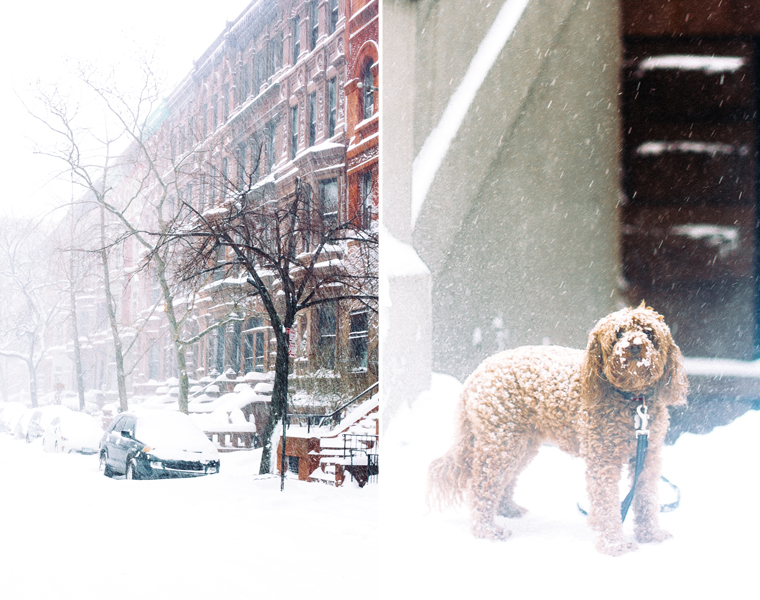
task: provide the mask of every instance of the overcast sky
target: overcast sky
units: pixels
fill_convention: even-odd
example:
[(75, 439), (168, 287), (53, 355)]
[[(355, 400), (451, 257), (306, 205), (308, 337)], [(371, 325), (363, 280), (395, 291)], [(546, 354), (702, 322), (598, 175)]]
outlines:
[(0, 104), (3, 120), (0, 154), (0, 174), (3, 184), (0, 193), (0, 212), (21, 215), (40, 214), (69, 194), (66, 184), (48, 184), (54, 165), (33, 153), (35, 143), (44, 145), (45, 141), (17, 97), (28, 98), (39, 80), (44, 83), (66, 83), (67, 64), (86, 61), (105, 68), (133, 59), (138, 47), (149, 53), (155, 52), (155, 65), (175, 84), (191, 71), (194, 59), (199, 57), (223, 30), (228, 20), (234, 20), (249, 4), (250, 0), (179, 1), (175, 0), (133, 0), (117, 2), (98, 0), (47, 0), (24, 2), (12, 0), (13, 4), (6, 6), (0, 28), (0, 54), (4, 68), (0, 84)]

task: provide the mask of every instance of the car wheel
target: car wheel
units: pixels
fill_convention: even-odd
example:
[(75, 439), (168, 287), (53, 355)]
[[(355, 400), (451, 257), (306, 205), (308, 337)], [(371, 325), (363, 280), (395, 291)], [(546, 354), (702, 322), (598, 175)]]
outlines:
[(138, 470), (137, 472), (136, 463), (135, 459), (130, 459), (127, 464), (126, 471), (126, 479), (135, 480), (139, 479)]
[(99, 468), (103, 473), (107, 477), (113, 477), (113, 472), (111, 468), (107, 463), (107, 456), (105, 452), (102, 452), (100, 456)]

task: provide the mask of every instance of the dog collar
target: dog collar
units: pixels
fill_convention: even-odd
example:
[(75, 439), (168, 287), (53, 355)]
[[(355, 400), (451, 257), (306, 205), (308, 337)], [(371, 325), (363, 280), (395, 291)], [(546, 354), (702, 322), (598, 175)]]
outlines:
[(621, 396), (626, 400), (630, 402), (635, 402), (639, 403), (644, 404), (648, 395), (646, 392), (621, 392)]

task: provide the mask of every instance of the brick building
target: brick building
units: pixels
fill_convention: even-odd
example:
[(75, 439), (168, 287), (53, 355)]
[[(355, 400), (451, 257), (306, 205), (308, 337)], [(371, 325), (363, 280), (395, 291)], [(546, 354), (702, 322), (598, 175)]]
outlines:
[[(210, 214), (244, 182), (267, 198), (286, 198), (295, 192), (296, 182), (305, 183), (334, 220), (360, 218), (364, 229), (377, 230), (377, 134), (379, 118), (376, 99), (377, 53), (377, 2), (370, 2), (357, 11), (350, 0), (254, 0), (214, 41), (146, 123), (147, 143), (156, 157), (155, 178), (143, 159), (130, 160), (130, 149), (122, 159), (123, 170), (114, 186), (124, 204), (136, 197), (129, 210), (132, 221), (148, 228), (171, 218), (182, 201), (201, 213)], [(231, 300), (245, 284), (218, 275), (182, 311), (188, 337), (222, 323), (187, 349), (187, 371), (191, 379), (213, 378), (231, 370), (240, 376), (251, 371), (266, 372), (273, 369), (276, 345), (264, 311), (254, 301), (236, 305), (235, 320), (229, 322)], [(342, 376), (347, 389), (362, 389), (377, 380), (376, 314), (356, 305), (338, 303), (307, 310), (298, 317), (296, 373), (306, 379), (317, 370)], [(150, 393), (157, 383), (177, 376), (176, 352), (161, 304), (162, 291), (154, 272), (138, 269), (146, 251), (131, 237), (120, 246), (117, 273), (122, 291), (118, 307), (121, 321), (127, 327), (142, 319), (131, 355), (130, 387), (134, 393)], [(102, 344), (92, 352), (88, 384), (114, 390), (112, 359), (105, 318), (101, 318), (94, 334)], [(364, 205), (358, 206), (353, 189), (366, 191)], [(59, 374), (67, 388), (71, 382)]]

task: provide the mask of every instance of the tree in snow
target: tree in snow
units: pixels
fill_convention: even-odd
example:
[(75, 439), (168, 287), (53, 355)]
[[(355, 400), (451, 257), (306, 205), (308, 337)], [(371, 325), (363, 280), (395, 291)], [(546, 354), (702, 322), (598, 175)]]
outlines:
[(186, 202), (181, 209), (189, 216), (175, 231), (173, 241), (183, 248), (181, 273), (186, 281), (208, 278), (209, 273), (223, 271), (226, 278), (244, 282), (243, 294), (266, 314), (276, 340), (275, 377), (268, 425), (264, 433), (264, 444), (260, 472), (267, 473), (271, 470), (271, 439), (274, 428), (287, 414), (288, 380), (291, 369), (289, 358), (289, 335), (294, 329), (297, 316), (308, 309), (338, 303), (354, 303), (377, 313), (378, 241), (376, 232), (362, 228), (361, 215), (341, 215), (338, 199), (330, 194), (316, 194), (301, 178), (297, 178), (294, 192), (284, 197), (275, 197), (272, 177), (257, 181), (256, 173), (252, 172), (234, 182), (224, 178), (219, 183), (226, 186), (224, 201), (218, 207), (201, 212)]
[(40, 223), (29, 220), (5, 218), (0, 225), (0, 286), (3, 309), (0, 313), (0, 355), (20, 360), (25, 363), (28, 371), (31, 405), (36, 408), (38, 400), (37, 370), (47, 351), (47, 333), (62, 306), (56, 292), (56, 282), (45, 257), (48, 253), (46, 248), (47, 234)]

